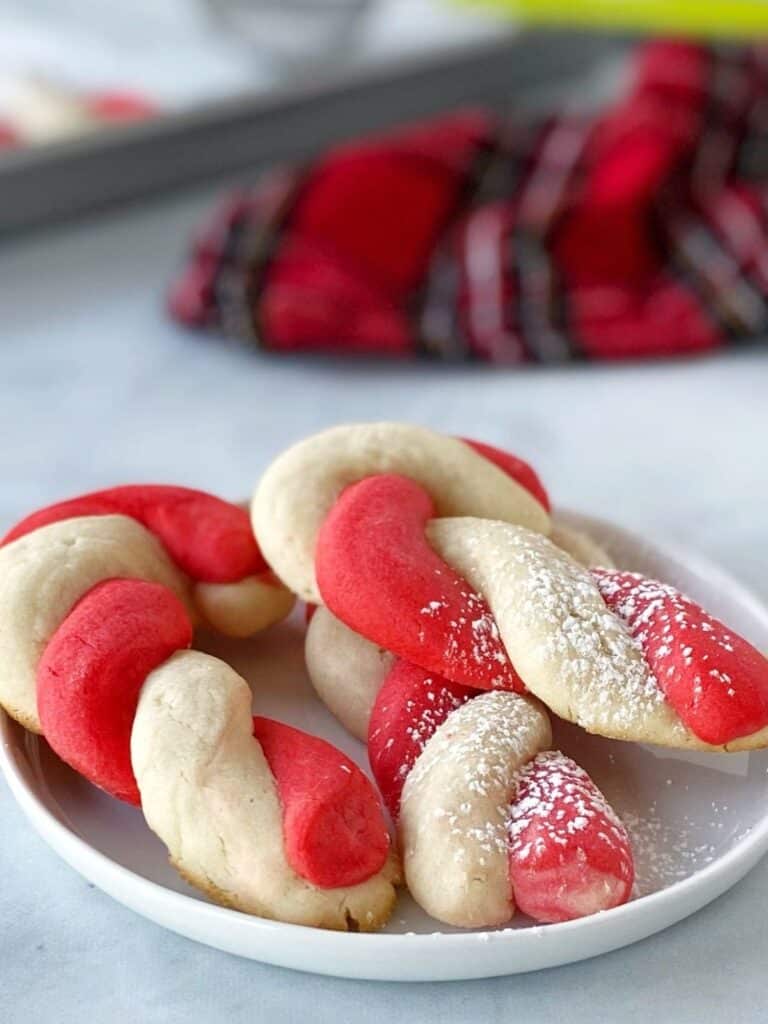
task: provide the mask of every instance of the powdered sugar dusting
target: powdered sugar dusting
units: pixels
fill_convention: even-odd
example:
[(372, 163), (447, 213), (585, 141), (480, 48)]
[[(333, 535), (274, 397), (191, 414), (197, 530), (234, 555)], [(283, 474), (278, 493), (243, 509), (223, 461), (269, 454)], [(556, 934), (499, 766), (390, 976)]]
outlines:
[[(428, 677), (425, 681), (426, 695), (429, 704), (420, 710), (420, 714), (410, 716), (405, 727), (406, 736), (412, 743), (416, 756), (421, 753), (426, 743), (451, 712), (462, 705), (463, 700), (444, 686), (436, 685), (432, 677)], [(402, 765), (399, 773), (404, 776), (411, 767), (407, 765)], [(415, 706), (409, 700), (406, 704), (406, 711), (410, 713)]]
[(750, 734), (768, 725), (768, 661), (742, 638), (674, 587), (634, 573), (596, 571), (595, 576), (602, 595), (611, 609), (622, 618), (669, 701), (691, 731), (706, 742), (719, 745)]
[(383, 683), (372, 709), (369, 730), (369, 759), (381, 792), (393, 818), (397, 819), (402, 784), (428, 740), (451, 713), (478, 692), (428, 673), (411, 663), (397, 660)]
[(430, 540), (443, 557), (487, 597), (511, 660), (526, 686), (563, 717), (609, 736), (652, 739), (654, 733), (684, 731), (626, 627), (607, 607), (591, 574), (541, 535), (510, 524), (478, 519), (434, 519), (429, 526)]
[[(677, 645), (680, 649), (684, 660), (689, 666), (693, 663), (694, 643), (704, 643), (712, 649), (711, 654), (715, 654), (717, 649), (730, 653), (734, 651), (732, 631), (716, 620), (702, 615), (702, 609), (689, 598), (672, 586), (636, 573), (595, 570), (594, 575), (601, 593), (611, 607), (627, 624), (640, 649), (645, 651), (650, 638), (649, 631), (653, 625), (658, 625), (662, 635), (669, 638), (654, 647), (655, 662), (662, 662), (673, 654)], [(682, 634), (687, 632), (691, 638), (687, 643)]]
[(641, 815), (633, 812), (624, 812), (623, 819), (629, 833), (635, 860), (636, 872), (633, 896), (638, 897), (658, 891), (686, 878), (715, 860), (722, 851), (718, 843), (712, 841), (713, 835), (700, 828), (686, 816), (677, 822), (671, 823), (660, 816), (653, 805)]
[(509, 836), (511, 857), (520, 864), (533, 863), (552, 852), (553, 847), (561, 849), (562, 857), (567, 853), (572, 857), (577, 848), (602, 849), (601, 857), (610, 857), (617, 878), (631, 879), (633, 868), (627, 831), (611, 806), (583, 769), (559, 751), (547, 751), (539, 754), (519, 771), (515, 780), (516, 795), (510, 806)]
[(428, 812), (432, 820), (441, 823), (451, 842), (454, 859), (475, 858), (481, 863), (487, 855), (506, 853), (508, 846), (509, 796), (515, 771), (534, 754), (548, 737), (548, 726), (544, 715), (525, 699), (508, 693), (490, 692), (474, 698), (453, 712), (428, 743), (409, 774), (403, 793), (403, 811), (409, 802), (418, 799), (424, 789), (434, 784), (435, 800)]
[[(445, 632), (444, 656), (446, 663), (451, 669), (452, 677), (458, 679), (473, 665), (478, 666), (497, 665), (499, 670), (490, 680), (491, 687), (509, 689), (509, 676), (513, 670), (500, 636), (497, 624), (487, 604), (482, 595), (468, 588), (464, 579), (454, 579), (454, 584), (459, 590), (462, 608), (461, 613), (451, 612), (448, 602), (441, 600), (428, 601), (420, 610), (420, 614), (430, 619), (439, 621)], [(442, 570), (435, 568), (435, 576), (444, 577)]]

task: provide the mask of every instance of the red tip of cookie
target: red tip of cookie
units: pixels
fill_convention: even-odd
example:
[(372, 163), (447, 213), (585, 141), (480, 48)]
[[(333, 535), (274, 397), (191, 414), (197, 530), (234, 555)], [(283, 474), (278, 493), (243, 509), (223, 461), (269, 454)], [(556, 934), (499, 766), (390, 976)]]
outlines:
[(663, 693), (683, 722), (699, 739), (714, 745), (722, 745), (768, 726), (768, 660), (748, 642), (673, 587), (629, 572), (595, 570), (593, 574), (607, 606), (624, 621), (634, 639), (639, 643), (650, 669)]
[(427, 672), (423, 669), (409, 662), (398, 659), (391, 668), (380, 689), (370, 717), (368, 740), (368, 750), (371, 767), (385, 803), (395, 821), (399, 815), (401, 794), (406, 778), (426, 743), (451, 712), (476, 695), (478, 691)]
[(95, 784), (120, 799), (139, 805), (140, 798), (130, 761), (130, 737), (139, 694), (147, 675), (176, 651), (190, 646), (193, 631), (184, 607), (172, 592), (157, 583), (113, 578), (92, 588), (75, 606), (48, 643), (37, 670), (37, 705), (46, 740), (61, 758)]
[(128, 485), (96, 492), (49, 506), (25, 518), (0, 541), (1, 546), (50, 523), (81, 516), (121, 514), (134, 518), (156, 534), (180, 569), (194, 580), (217, 583), (235, 582), (247, 576), (266, 572), (268, 567), (256, 543), (247, 512), (208, 493), (187, 488), (161, 485)]
[(473, 448), (476, 452), (495, 464), (500, 469), (526, 489), (544, 508), (548, 513), (552, 510), (548, 494), (535, 471), (528, 463), (516, 456), (503, 450), (487, 444), (466, 438), (459, 438), (466, 444)]
[(380, 803), (371, 782), (351, 760), (327, 742), (270, 719), (254, 717), (254, 735), (260, 744), (276, 782), (283, 812), (283, 834), (287, 860), (297, 874), (321, 888), (334, 888), (362, 883), (384, 867), (389, 848), (389, 837)]
[(518, 773), (516, 795), (511, 805), (509, 867), (511, 888), (517, 906), (536, 921), (559, 922), (584, 916), (622, 904), (630, 898), (634, 877), (634, 868), (629, 838), (623, 825), (586, 772), (559, 751), (547, 751), (536, 756)]
[(424, 530), (434, 511), (433, 503), (424, 489), (406, 477), (389, 474), (369, 477), (347, 488), (335, 503), (320, 530), (316, 548), (316, 576), (323, 599), (330, 610), (349, 627), (380, 646), (441, 676), (480, 689), (525, 689), (510, 664), (493, 616), (485, 600), (429, 547)]

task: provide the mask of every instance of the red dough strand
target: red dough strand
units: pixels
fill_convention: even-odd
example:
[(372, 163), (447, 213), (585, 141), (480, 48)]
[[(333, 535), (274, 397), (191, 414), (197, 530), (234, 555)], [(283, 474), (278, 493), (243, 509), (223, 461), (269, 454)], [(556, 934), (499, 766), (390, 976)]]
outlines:
[(541, 504), (549, 514), (551, 507), (548, 495), (538, 476), (532, 467), (522, 459), (503, 450), (487, 444), (466, 438), (461, 438), (462, 441), (499, 468), (523, 487)]
[(368, 750), (371, 767), (386, 806), (395, 821), (399, 816), (401, 793), (406, 778), (426, 743), (451, 712), (476, 695), (478, 691), (427, 672), (414, 664), (398, 659), (388, 673), (380, 689), (370, 717), (368, 740)]
[(316, 575), (321, 594), (329, 609), (350, 628), (398, 656), (456, 682), (481, 689), (523, 690), (523, 685), (511, 666), (487, 602), (459, 575), (438, 557), (425, 538), (425, 526), (435, 513), (433, 501), (422, 487), (405, 477), (391, 474), (371, 476), (347, 488), (337, 500), (320, 530), (316, 551)]
[(547, 751), (536, 756), (518, 774), (517, 789), (511, 804), (509, 866), (511, 888), (517, 906), (536, 921), (559, 923), (625, 903), (630, 896), (634, 878), (634, 868), (629, 838), (622, 823), (585, 771), (559, 751)]
[(369, 878), (384, 866), (389, 851), (389, 837), (378, 797), (370, 781), (352, 761), (327, 742), (270, 719), (254, 717), (254, 735), (260, 744), (275, 780), (283, 809), (283, 836), (288, 862), (296, 873), (319, 887), (330, 888), (355, 885)]
[(1, 546), (50, 523), (81, 516), (120, 514), (136, 519), (159, 538), (176, 564), (194, 580), (215, 583), (237, 582), (247, 576), (265, 573), (268, 567), (256, 543), (247, 513), (243, 509), (204, 492), (181, 487), (158, 485), (128, 485), (100, 491), (49, 506), (25, 518), (0, 541)]
[(722, 745), (768, 726), (768, 660), (748, 642), (673, 587), (629, 572), (594, 570), (593, 574), (607, 606), (625, 622), (632, 636), (640, 645), (648, 665), (664, 695), (687, 727), (702, 741), (715, 745)]
[(47, 742), (62, 759), (95, 784), (121, 800), (140, 805), (140, 798), (130, 761), (130, 736), (140, 690), (148, 674), (176, 651), (190, 646), (193, 631), (184, 606), (170, 590), (158, 584), (134, 580), (112, 579), (92, 588), (75, 606), (48, 643), (37, 670), (37, 700), (40, 719)]

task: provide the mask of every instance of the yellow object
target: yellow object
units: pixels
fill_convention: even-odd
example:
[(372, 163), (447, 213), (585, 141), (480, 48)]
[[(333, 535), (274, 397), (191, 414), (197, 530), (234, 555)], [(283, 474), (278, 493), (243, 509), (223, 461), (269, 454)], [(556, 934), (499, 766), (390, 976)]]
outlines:
[(740, 37), (748, 36), (753, 37), (755, 32), (765, 31), (768, 36), (768, 0), (664, 0), (463, 0), (463, 2), (507, 13), (522, 20), (546, 23), (625, 29), (635, 29), (658, 32), (682, 32), (688, 34)]

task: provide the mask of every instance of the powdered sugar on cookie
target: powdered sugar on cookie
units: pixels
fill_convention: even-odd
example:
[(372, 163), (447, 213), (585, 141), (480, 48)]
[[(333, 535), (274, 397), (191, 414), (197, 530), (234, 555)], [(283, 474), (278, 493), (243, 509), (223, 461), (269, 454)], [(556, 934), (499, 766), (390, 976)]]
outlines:
[(745, 640), (672, 586), (628, 572), (596, 570), (594, 575), (601, 593), (608, 606), (626, 625), (666, 698), (688, 728), (703, 741), (716, 745), (726, 745), (739, 738), (754, 734), (768, 726), (768, 660)]
[(432, 520), (427, 531), (430, 543), (489, 603), (513, 667), (530, 691), (541, 698), (555, 713), (592, 731), (619, 738), (641, 738), (649, 742), (678, 742), (686, 730), (666, 701), (639, 648), (620, 619), (608, 609), (591, 574), (540, 534), (503, 522), (464, 518)]
[(537, 701), (509, 693), (484, 693), (451, 712), (424, 747), (408, 775), (402, 795), (400, 829), (406, 877), (416, 898), (434, 915), (451, 923), (494, 924), (512, 917), (515, 903), (539, 921), (561, 921), (606, 909), (629, 899), (633, 878), (633, 861), (626, 831), (586, 772), (559, 752), (546, 750), (551, 740), (547, 716)]
[(603, 795), (583, 769), (559, 751), (547, 751), (539, 754), (517, 773), (515, 797), (510, 805), (509, 836), (510, 878), (519, 908), (537, 920), (560, 921), (595, 912), (626, 901), (631, 893), (634, 875), (633, 857), (627, 831)]

